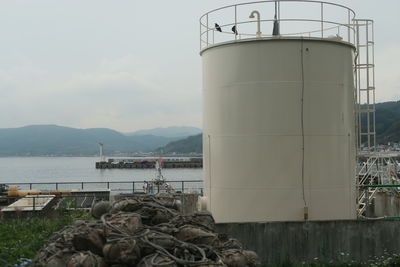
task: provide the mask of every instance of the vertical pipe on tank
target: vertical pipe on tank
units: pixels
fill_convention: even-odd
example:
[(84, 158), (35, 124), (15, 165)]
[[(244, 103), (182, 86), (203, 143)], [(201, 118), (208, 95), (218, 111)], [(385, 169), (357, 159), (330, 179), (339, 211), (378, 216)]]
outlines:
[(257, 10), (253, 10), (255, 11), (252, 11), (249, 17), (250, 18), (256, 18), (257, 20), (257, 28), (256, 37), (259, 38), (260, 38), (262, 33), (261, 34), (260, 23), (260, 14)]

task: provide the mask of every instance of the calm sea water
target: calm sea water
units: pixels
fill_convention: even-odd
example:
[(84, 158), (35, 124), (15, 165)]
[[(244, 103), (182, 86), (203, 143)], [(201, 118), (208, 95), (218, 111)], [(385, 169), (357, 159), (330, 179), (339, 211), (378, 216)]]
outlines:
[[(99, 160), (97, 157), (6, 157), (0, 158), (0, 183), (17, 183), (48, 182), (52, 183), (59, 182), (102, 182), (125, 181), (136, 181), (138, 182), (155, 178), (156, 173), (154, 169), (95, 169), (95, 162)], [(163, 169), (163, 175), (166, 180), (202, 180), (202, 169)], [(137, 186), (141, 187), (141, 183), (137, 183)]]

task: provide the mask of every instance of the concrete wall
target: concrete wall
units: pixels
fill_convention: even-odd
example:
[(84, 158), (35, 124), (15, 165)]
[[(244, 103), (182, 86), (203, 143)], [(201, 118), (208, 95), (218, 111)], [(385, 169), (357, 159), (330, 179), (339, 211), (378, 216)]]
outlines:
[(216, 225), (218, 232), (226, 233), (236, 238), (241, 241), (245, 248), (256, 251), (264, 264), (277, 263), (288, 261), (296, 263), (305, 262), (312, 262), (317, 258), (322, 261), (347, 262), (353, 260), (360, 262), (365, 262), (371, 257), (384, 255), (385, 251), (391, 254), (400, 252), (400, 220), (378, 220), (372, 221), (350, 220), (344, 220), (340, 221), (287, 222), (253, 223), (225, 223)]
[(400, 195), (398, 194), (392, 194), (384, 192), (377, 192), (375, 196), (373, 201), (367, 210), (367, 216), (372, 217), (397, 216), (400, 216)]

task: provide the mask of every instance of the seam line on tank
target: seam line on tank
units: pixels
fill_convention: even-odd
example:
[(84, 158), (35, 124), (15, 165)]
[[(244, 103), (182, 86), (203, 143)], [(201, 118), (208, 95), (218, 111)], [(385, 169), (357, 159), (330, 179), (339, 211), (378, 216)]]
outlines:
[(301, 54), (300, 52), (301, 58), (301, 74), (302, 80), (301, 78), (302, 83), (301, 98), (301, 122), (302, 142), (302, 167), (301, 171), (302, 187), (302, 194), (305, 208), (306, 206), (307, 208), (307, 204), (305, 196), (305, 147), (305, 143), (304, 122), (304, 92), (305, 88), (304, 77), (304, 55), (303, 51), (304, 47), (304, 41), (302, 37), (301, 42)]

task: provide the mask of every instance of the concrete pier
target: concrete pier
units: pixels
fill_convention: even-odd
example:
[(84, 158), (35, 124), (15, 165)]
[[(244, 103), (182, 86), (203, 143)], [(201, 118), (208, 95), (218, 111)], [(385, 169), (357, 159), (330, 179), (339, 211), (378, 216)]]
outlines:
[[(95, 169), (140, 169), (155, 168), (156, 159), (141, 160), (125, 159), (109, 159), (108, 161), (104, 161), (96, 162)], [(189, 158), (191, 159), (179, 160), (164, 160), (162, 164), (162, 168), (203, 168), (203, 162), (202, 158)]]

